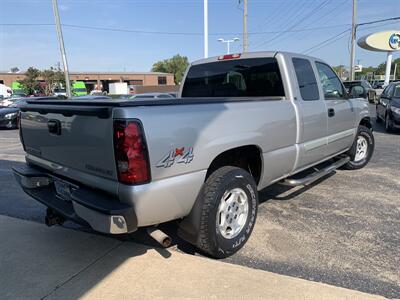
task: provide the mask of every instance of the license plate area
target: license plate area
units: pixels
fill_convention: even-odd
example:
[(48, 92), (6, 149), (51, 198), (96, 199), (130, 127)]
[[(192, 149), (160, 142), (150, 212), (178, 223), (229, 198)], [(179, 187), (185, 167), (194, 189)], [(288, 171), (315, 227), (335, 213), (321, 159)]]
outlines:
[(65, 181), (58, 179), (54, 178), (53, 180), (56, 193), (56, 196), (62, 200), (68, 202), (72, 201), (72, 197), (71, 197), (73, 190), (77, 189), (77, 187)]

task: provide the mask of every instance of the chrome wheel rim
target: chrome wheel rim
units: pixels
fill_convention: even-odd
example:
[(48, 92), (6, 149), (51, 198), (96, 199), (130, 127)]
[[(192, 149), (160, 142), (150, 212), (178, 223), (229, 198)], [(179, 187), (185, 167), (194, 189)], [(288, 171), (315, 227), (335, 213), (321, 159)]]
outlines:
[(248, 197), (244, 190), (240, 188), (236, 188), (225, 192), (221, 199), (217, 212), (217, 226), (222, 236), (227, 239), (232, 239), (236, 237), (241, 231), (244, 227), (246, 223), (248, 217), (249, 209), (249, 204)]
[(367, 155), (368, 147), (368, 143), (365, 137), (361, 136), (358, 136), (357, 140), (357, 144), (356, 153), (354, 160), (356, 162), (363, 160)]

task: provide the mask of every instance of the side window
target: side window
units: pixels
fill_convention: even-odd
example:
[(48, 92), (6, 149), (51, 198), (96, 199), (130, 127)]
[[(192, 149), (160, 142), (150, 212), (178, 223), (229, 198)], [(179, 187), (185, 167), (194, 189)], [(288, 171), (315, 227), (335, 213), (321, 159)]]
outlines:
[(381, 95), (381, 97), (387, 97), (389, 88), (391, 86), (387, 86), (383, 91)]
[(327, 65), (323, 63), (316, 62), (317, 69), (319, 74), (320, 80), (324, 94), (326, 100), (333, 99), (340, 99), (344, 97), (345, 93), (341, 82), (334, 71)]
[(395, 86), (394, 85), (390, 85), (388, 88), (387, 94), (385, 94), (389, 97), (393, 97), (394, 93)]
[(310, 61), (306, 59), (298, 58), (294, 58), (292, 59), (297, 79), (299, 88), (301, 95), (302, 99), (306, 101), (319, 100), (319, 94), (318, 87), (314, 72), (311, 65)]
[(392, 96), (397, 98), (400, 97), (400, 85), (396, 85), (398, 86), (395, 86), (394, 95)]

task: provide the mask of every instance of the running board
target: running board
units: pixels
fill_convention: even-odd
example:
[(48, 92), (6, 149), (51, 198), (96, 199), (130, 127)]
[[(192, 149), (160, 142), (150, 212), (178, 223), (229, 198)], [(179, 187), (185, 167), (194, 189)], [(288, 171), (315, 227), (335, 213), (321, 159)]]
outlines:
[(286, 179), (280, 182), (281, 183), (285, 185), (294, 187), (304, 185), (308, 185), (323, 177), (339, 168), (350, 161), (350, 157), (345, 157), (341, 159), (328, 166), (309, 175), (303, 178), (297, 179)]

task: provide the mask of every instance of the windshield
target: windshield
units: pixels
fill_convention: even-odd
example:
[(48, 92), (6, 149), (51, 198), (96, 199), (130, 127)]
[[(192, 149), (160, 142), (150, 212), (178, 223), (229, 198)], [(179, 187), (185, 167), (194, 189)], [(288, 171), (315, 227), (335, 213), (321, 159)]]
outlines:
[(285, 97), (280, 71), (278, 64), (275, 58), (254, 58), (248, 59), (228, 60), (196, 65), (190, 68), (184, 83), (182, 97)]
[(87, 92), (85, 88), (76, 88), (72, 91), (77, 92)]

